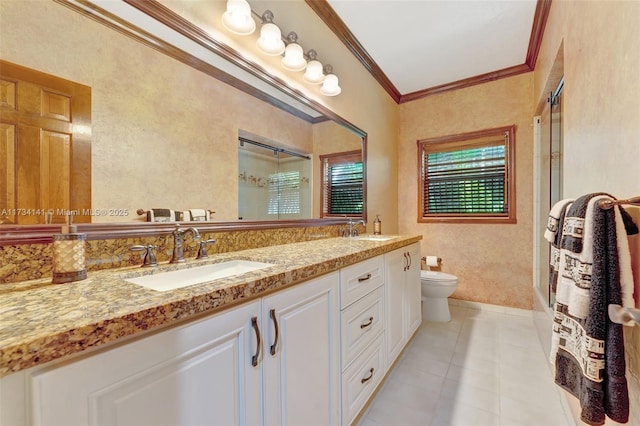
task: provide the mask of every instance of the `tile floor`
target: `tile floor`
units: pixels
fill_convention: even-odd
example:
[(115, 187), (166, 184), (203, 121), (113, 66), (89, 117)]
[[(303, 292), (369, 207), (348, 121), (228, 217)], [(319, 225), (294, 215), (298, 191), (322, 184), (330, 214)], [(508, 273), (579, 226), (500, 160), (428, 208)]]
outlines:
[(566, 426), (575, 424), (565, 414), (558, 389), (553, 383), (545, 355), (538, 339), (532, 317), (451, 305), (452, 321), (447, 323), (424, 322), (413, 341), (404, 353), (360, 421), (359, 426), (397, 425), (460, 426)]

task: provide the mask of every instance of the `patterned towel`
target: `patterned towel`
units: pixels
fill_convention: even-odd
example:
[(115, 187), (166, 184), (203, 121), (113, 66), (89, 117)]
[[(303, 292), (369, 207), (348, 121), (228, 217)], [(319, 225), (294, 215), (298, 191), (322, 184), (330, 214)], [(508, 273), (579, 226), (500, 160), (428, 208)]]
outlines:
[(557, 293), (557, 287), (560, 259), (560, 250), (562, 235), (562, 229), (567, 209), (568, 209), (574, 200), (572, 199), (566, 199), (560, 201), (553, 206), (550, 212), (546, 229), (544, 235), (545, 239), (550, 242), (551, 246), (550, 250), (549, 281), (550, 286), (553, 292)]
[(157, 208), (153, 209), (149, 209), (147, 212), (147, 222), (174, 222), (180, 220), (180, 213), (170, 209), (162, 209)]
[[(579, 399), (582, 407), (581, 420), (592, 425), (604, 424), (605, 415), (618, 422), (628, 422), (629, 402), (625, 371), (625, 353), (621, 325), (612, 323), (608, 318), (607, 311), (608, 304), (620, 304), (624, 306), (633, 306), (633, 281), (627, 235), (638, 231), (629, 215), (621, 208), (602, 210), (596, 205), (599, 200), (608, 196), (601, 194), (589, 194), (573, 201), (565, 200), (555, 205), (550, 214), (549, 225), (545, 237), (559, 253), (551, 258), (550, 279), (557, 279), (557, 288), (550, 359), (555, 366), (555, 382)], [(561, 223), (562, 210), (566, 214)]]

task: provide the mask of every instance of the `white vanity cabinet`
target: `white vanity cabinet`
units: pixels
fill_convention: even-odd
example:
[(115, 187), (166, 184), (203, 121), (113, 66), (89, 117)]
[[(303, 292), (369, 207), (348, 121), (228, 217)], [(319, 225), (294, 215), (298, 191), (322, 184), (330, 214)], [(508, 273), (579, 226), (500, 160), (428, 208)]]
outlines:
[(293, 288), (276, 293), (263, 299), (264, 354), (262, 359), (264, 387), (264, 425), (337, 425), (340, 420), (340, 346), (339, 273), (334, 272)]
[(416, 243), (286, 288), (226, 310), (136, 338), (132, 338), (88, 353), (23, 370), (0, 379), (0, 426), (20, 424), (29, 425), (299, 425), (303, 424), (348, 425), (354, 421), (386, 374), (388, 369), (420, 323), (420, 253)]
[[(18, 424), (51, 425), (168, 425), (187, 425), (336, 424), (340, 423), (339, 272), (334, 272), (223, 312), (65, 363), (26, 370), (16, 374), (24, 376), (23, 383), (12, 388), (16, 391), (26, 390), (27, 397), (23, 407), (12, 407), (13, 413), (3, 413), (7, 395), (1, 395), (0, 419), (26, 419)], [(16, 380), (3, 378), (6, 383), (16, 384)]]
[(358, 414), (386, 373), (386, 361), (384, 340), (385, 322), (384, 291), (384, 261), (382, 255), (345, 268), (340, 271), (341, 297), (341, 353), (342, 375), (342, 425), (349, 425)]
[(386, 318), (387, 352), (387, 360), (389, 364), (393, 363), (421, 322), (420, 246), (418, 242), (408, 246), (395, 250), (384, 255), (385, 279), (385, 300), (387, 312)]
[(187, 324), (62, 365), (49, 368), (29, 370), (31, 389), (31, 424), (38, 425), (205, 425), (260, 424), (262, 413), (261, 373), (259, 363), (255, 368), (251, 361), (257, 350), (257, 335), (252, 325), (253, 321), (260, 327), (260, 302), (256, 301), (199, 321)]

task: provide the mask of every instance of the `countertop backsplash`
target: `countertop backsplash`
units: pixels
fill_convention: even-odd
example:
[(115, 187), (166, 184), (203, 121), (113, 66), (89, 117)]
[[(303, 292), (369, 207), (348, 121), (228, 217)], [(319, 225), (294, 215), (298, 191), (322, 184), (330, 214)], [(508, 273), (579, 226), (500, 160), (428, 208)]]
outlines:
[[(207, 246), (209, 255), (297, 242), (309, 241), (340, 236), (343, 225), (330, 225), (328, 226), (318, 226), (213, 232), (200, 233), (202, 240), (215, 239), (216, 243)], [(161, 236), (95, 240), (87, 240), (85, 249), (86, 267), (89, 274), (93, 271), (139, 265), (143, 262), (140, 253), (131, 251), (130, 247), (134, 245), (156, 245), (157, 262), (165, 262), (170, 260), (173, 247), (173, 238), (170, 234)], [(21, 245), (0, 246), (0, 285), (50, 277), (53, 269), (51, 244), (25, 244)], [(188, 236), (184, 243), (185, 258), (194, 258), (197, 252), (197, 242)]]

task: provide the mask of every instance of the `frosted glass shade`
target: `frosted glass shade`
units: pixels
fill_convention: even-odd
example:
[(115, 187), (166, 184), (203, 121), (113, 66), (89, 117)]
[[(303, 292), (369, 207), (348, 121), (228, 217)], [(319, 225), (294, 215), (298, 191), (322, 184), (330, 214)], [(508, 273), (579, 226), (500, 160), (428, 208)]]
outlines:
[(281, 55), (285, 50), (285, 44), (281, 37), (281, 31), (274, 23), (264, 23), (260, 31), (260, 37), (257, 41), (258, 48), (264, 53), (271, 56)]
[(321, 93), (327, 96), (338, 96), (341, 92), (341, 88), (339, 85), (339, 80), (337, 76), (333, 74), (328, 74), (325, 78), (321, 88), (320, 89)]
[(304, 53), (302, 47), (296, 43), (291, 43), (285, 47), (285, 55), (281, 62), (283, 67), (291, 71), (300, 71), (304, 70), (307, 64), (304, 58)]
[(251, 9), (246, 0), (228, 0), (226, 10), (222, 17), (223, 26), (232, 33), (240, 35), (248, 35), (254, 32), (256, 25), (251, 15)]
[(318, 84), (322, 83), (324, 79), (323, 68), (322, 64), (316, 60), (310, 60), (307, 65), (305, 74), (303, 75), (303, 79), (307, 82), (313, 84)]

